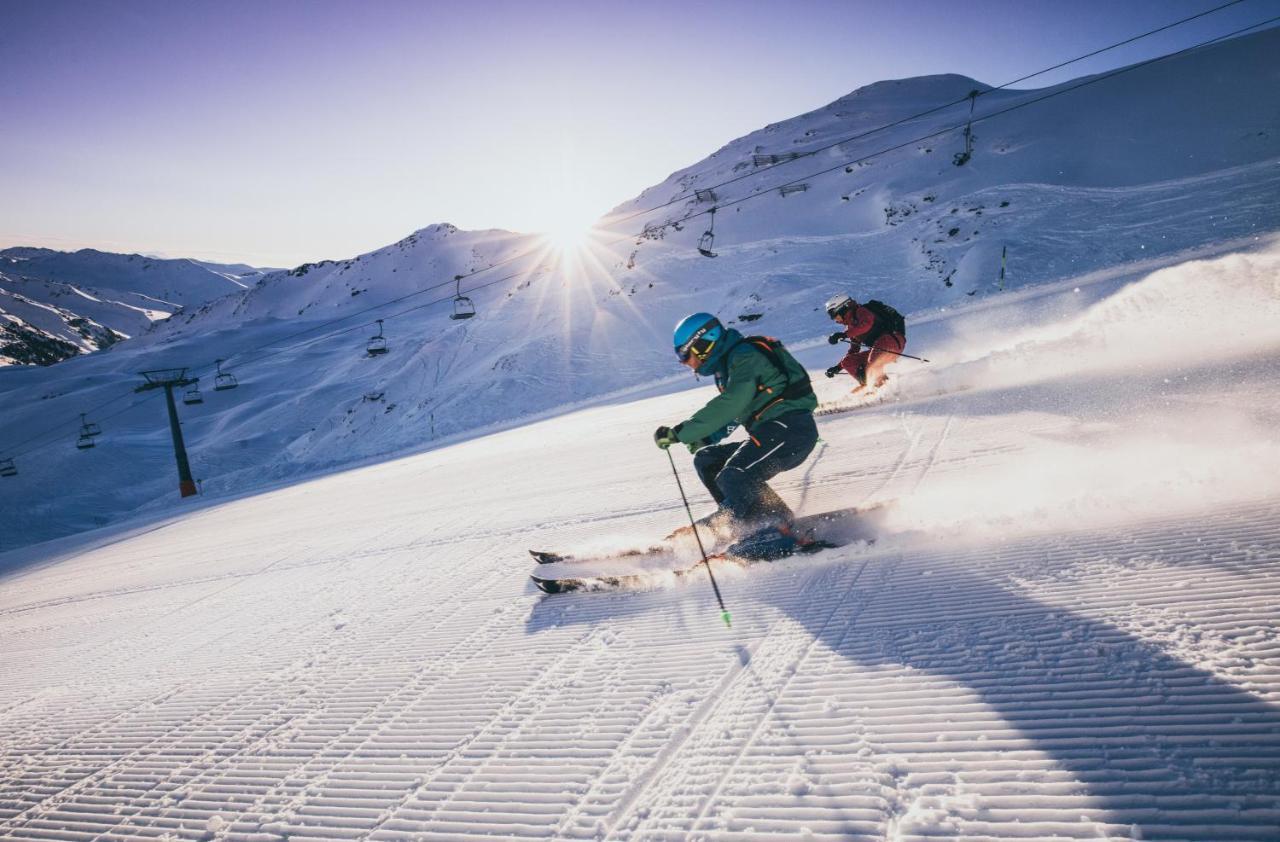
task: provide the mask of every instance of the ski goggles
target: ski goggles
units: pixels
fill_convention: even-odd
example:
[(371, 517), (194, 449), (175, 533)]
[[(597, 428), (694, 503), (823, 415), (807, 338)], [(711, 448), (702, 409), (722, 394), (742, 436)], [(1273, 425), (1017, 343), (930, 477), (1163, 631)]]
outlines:
[(847, 300), (832, 308), (827, 310), (829, 318), (834, 320), (850, 311), (855, 305), (852, 300)]
[(691, 356), (695, 357), (700, 360), (705, 361), (714, 346), (716, 339), (706, 339), (704, 335), (716, 325), (710, 324), (699, 329), (685, 342), (676, 348), (676, 354), (681, 363), (687, 362)]

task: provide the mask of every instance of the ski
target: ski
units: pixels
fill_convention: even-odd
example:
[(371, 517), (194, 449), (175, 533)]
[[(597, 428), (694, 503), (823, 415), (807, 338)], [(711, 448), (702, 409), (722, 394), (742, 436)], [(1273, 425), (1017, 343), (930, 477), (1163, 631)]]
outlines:
[[(538, 564), (549, 564), (587, 560), (595, 560), (602, 557), (589, 557), (585, 559), (583, 557), (546, 551), (535, 550), (529, 549), (529, 553)], [(653, 554), (665, 551), (666, 547), (654, 546), (646, 549), (638, 549), (628, 550), (606, 556), (602, 558), (623, 558)]]
[[(657, 575), (667, 575), (679, 579), (695, 571), (702, 562), (700, 560), (692, 566), (661, 571), (614, 575), (592, 576), (543, 577), (537, 572), (531, 574), (530, 578), (538, 589), (547, 594), (567, 593), (577, 591), (614, 591), (639, 589), (655, 581)], [(713, 560), (721, 559), (721, 556), (713, 556)]]
[[(688, 566), (672, 567), (624, 573), (593, 575), (569, 572), (562, 576), (540, 570), (530, 574), (533, 582), (543, 593), (554, 594), (581, 591), (613, 591), (641, 589), (647, 585), (658, 584), (667, 576), (678, 580), (695, 572), (702, 563), (700, 559)], [(801, 545), (794, 542), (780, 542), (762, 538), (747, 538), (732, 545), (723, 552), (709, 555), (710, 561), (736, 564), (742, 566), (753, 563), (777, 561), (791, 556), (809, 555), (844, 545), (829, 541), (817, 540)]]
[[(538, 566), (530, 577), (540, 590), (550, 594), (589, 590), (611, 591), (643, 588), (682, 578), (695, 570), (702, 562), (687, 544), (679, 549), (671, 543), (596, 557), (542, 550), (528, 550)], [(737, 538), (709, 557), (713, 561), (743, 565), (811, 554), (857, 542), (874, 542), (873, 523), (889, 504), (875, 505), (830, 511), (798, 518), (795, 525), (797, 533), (816, 536), (814, 540), (800, 543), (770, 526)]]

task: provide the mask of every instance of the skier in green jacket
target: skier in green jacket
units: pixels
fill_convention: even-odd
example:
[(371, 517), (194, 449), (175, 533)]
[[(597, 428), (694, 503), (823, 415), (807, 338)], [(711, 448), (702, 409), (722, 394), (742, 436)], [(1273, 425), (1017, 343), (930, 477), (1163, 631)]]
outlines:
[[(673, 340), (678, 359), (702, 376), (713, 376), (720, 393), (688, 419), (671, 427), (658, 427), (653, 438), (662, 450), (681, 442), (695, 453), (694, 464), (700, 479), (731, 521), (734, 533), (768, 526), (801, 546), (812, 539), (795, 533), (793, 512), (766, 483), (776, 474), (797, 467), (810, 455), (818, 438), (813, 413), (818, 403), (806, 371), (778, 341), (767, 337), (743, 337), (737, 330), (727, 329), (710, 313), (695, 313), (677, 323)], [(738, 426), (744, 427), (748, 438), (743, 442), (719, 443)]]

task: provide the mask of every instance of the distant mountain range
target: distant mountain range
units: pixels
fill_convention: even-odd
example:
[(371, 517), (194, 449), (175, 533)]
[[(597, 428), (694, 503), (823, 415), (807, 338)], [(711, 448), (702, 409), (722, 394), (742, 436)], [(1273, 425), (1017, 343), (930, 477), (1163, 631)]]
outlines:
[(47, 365), (81, 354), (105, 348), (150, 329), (151, 325), (185, 308), (248, 289), (262, 277), (264, 271), (242, 264), (224, 265), (186, 259), (162, 259), (133, 254), (116, 254), (87, 249), (74, 252), (63, 252), (40, 248), (16, 247), (0, 251), (0, 365)]

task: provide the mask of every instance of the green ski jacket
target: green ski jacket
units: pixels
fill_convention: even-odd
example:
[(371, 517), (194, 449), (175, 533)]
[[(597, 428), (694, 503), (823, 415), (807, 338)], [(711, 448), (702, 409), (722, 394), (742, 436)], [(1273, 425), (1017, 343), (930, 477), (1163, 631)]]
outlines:
[(674, 429), (682, 443), (713, 442), (719, 440), (737, 425), (743, 425), (749, 433), (753, 425), (797, 411), (813, 412), (818, 403), (805, 370), (779, 342), (762, 337), (743, 337), (737, 330), (729, 329), (710, 359), (697, 370), (700, 375), (713, 374), (720, 393), (692, 416)]

